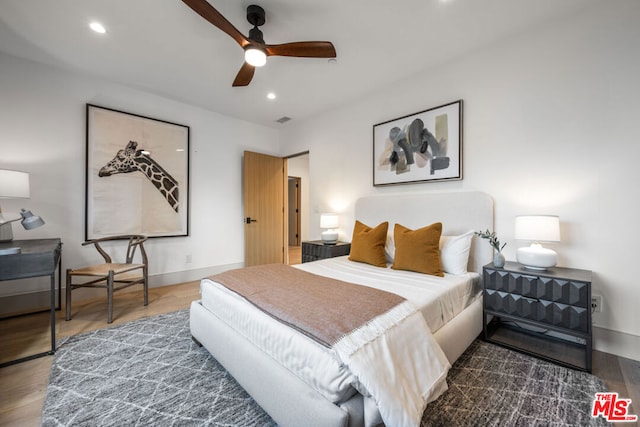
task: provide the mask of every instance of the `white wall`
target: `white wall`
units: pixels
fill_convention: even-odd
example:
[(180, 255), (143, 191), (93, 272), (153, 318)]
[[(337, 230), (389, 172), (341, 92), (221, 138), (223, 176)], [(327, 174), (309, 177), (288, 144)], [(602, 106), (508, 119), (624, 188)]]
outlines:
[[(560, 215), (562, 242), (554, 246), (560, 257), (559, 265), (593, 270), (593, 293), (604, 295), (604, 312), (594, 315), (596, 348), (640, 360), (640, 288), (635, 264), (640, 233), (636, 225), (640, 208), (637, 186), (640, 181), (638, 130), (637, 123), (640, 112), (640, 3), (634, 0), (618, 0), (601, 4), (581, 14), (488, 47), (449, 63), (379, 89), (368, 97), (312, 120), (286, 127), (284, 140), (290, 152), (310, 150), (311, 208), (313, 212), (342, 211), (342, 239), (351, 240), (354, 201), (360, 196), (374, 193), (434, 191), (479, 190), (491, 195), (495, 202), (495, 228), (501, 240), (508, 242), (505, 252), (507, 259), (515, 260), (515, 250), (519, 245), (513, 238), (514, 217), (519, 214), (550, 213)], [(372, 128), (374, 124), (457, 100), (464, 99), (463, 181), (373, 188), (372, 183)], [(311, 238), (319, 238), (318, 220), (312, 216), (310, 222)]]
[[(63, 269), (101, 260), (92, 247), (81, 247), (84, 237), (85, 151), (85, 104), (89, 103), (190, 126), (190, 237), (152, 238), (146, 246), (150, 257), (150, 274), (155, 275), (242, 263), (244, 256), (242, 197), (242, 154), (245, 149), (274, 154), (280, 153), (279, 131), (225, 116), (147, 93), (80, 74), (75, 74), (0, 53), (0, 167), (28, 171), (31, 179), (31, 198), (27, 200), (1, 199), (1, 206), (7, 217), (25, 207), (42, 216), (46, 222), (46, 226), (27, 232), (18, 225), (13, 226), (15, 239), (59, 237), (63, 240)], [(0, 296), (42, 289), (42, 282), (24, 281), (10, 283), (4, 282), (0, 289)], [(192, 263), (186, 264), (186, 255), (192, 255)], [(44, 279), (44, 290), (48, 286)]]

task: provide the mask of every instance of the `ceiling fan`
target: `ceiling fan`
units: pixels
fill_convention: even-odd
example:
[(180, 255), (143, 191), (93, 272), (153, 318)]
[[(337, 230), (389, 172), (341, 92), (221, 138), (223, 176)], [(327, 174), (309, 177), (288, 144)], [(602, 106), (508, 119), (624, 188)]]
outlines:
[(250, 5), (247, 9), (247, 19), (254, 27), (248, 32), (250, 36), (246, 37), (238, 30), (206, 0), (183, 0), (183, 2), (209, 22), (233, 38), (245, 51), (245, 61), (231, 86), (247, 86), (252, 80), (256, 67), (264, 65), (268, 56), (278, 56), (324, 58), (336, 58), (336, 52), (332, 43), (325, 41), (311, 41), (295, 42), (273, 45), (265, 44), (262, 32), (258, 27), (265, 23), (265, 10), (258, 5)]

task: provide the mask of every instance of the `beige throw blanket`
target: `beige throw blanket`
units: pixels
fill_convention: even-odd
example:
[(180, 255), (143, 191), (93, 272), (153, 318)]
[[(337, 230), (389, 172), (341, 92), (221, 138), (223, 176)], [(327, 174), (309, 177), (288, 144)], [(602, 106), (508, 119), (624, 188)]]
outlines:
[[(433, 337), (422, 315), (410, 302), (395, 294), (317, 275), (284, 265), (267, 265), (229, 271), (209, 278), (237, 293), (274, 318), (295, 328), (323, 345), (330, 347), (355, 377), (353, 385), (365, 398), (364, 416), (365, 426), (378, 425), (382, 422), (389, 427), (419, 426), (427, 403), (435, 399), (447, 389), (446, 375), (450, 366), (444, 354)], [(374, 408), (365, 402), (375, 401)]]
[(232, 270), (209, 277), (242, 296), (264, 312), (296, 329), (327, 347), (331, 347), (339, 340), (378, 316), (387, 312), (406, 300), (398, 295), (376, 289), (337, 280), (313, 274), (283, 264), (271, 264)]

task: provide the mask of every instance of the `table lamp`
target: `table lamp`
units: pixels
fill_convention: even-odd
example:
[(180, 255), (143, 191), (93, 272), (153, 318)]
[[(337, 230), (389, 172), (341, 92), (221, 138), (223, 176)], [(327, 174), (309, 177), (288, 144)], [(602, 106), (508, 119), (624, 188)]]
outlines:
[[(10, 170), (0, 169), (0, 198), (30, 198), (29, 173)], [(39, 216), (33, 215), (30, 211), (22, 209), (20, 218), (6, 220), (3, 216), (0, 208), (0, 242), (9, 242), (13, 240), (13, 235), (11, 223), (20, 220), (24, 228), (28, 230), (44, 225), (44, 221)]]
[(322, 232), (322, 239), (323, 243), (329, 245), (337, 243), (338, 237), (338, 232), (337, 228), (339, 225), (339, 218), (338, 214), (330, 213), (321, 214), (320, 223), (320, 227), (327, 230)]
[(524, 240), (532, 242), (530, 246), (518, 248), (516, 255), (516, 260), (526, 268), (536, 270), (544, 270), (557, 264), (557, 253), (551, 249), (545, 248), (541, 245), (541, 242), (560, 242), (560, 236), (559, 217), (552, 215), (524, 215), (522, 216), (517, 216), (515, 222), (515, 232), (514, 236), (516, 240)]

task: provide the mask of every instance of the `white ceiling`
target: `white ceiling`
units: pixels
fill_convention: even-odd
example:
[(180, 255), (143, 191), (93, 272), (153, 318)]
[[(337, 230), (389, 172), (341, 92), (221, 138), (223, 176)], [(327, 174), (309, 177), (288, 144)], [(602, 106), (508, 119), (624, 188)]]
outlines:
[[(507, 38), (578, 11), (597, 0), (239, 0), (208, 0), (237, 28), (246, 35), (251, 26), (246, 20), (246, 6), (256, 3), (265, 8), (267, 22), (261, 27), (267, 44), (309, 40), (326, 40), (334, 43), (337, 53), (337, 64), (331, 64), (325, 59), (270, 57), (266, 66), (257, 70), (249, 87), (232, 88), (231, 84), (243, 61), (243, 52), (234, 40), (196, 14), (180, 0), (0, 0), (0, 50), (13, 55), (87, 73), (231, 116), (273, 127), (283, 126), (274, 121), (284, 115), (299, 121), (331, 109), (374, 90), (497, 40)], [(100, 20), (108, 30), (107, 34), (100, 35), (88, 30), (90, 20)], [(271, 102), (265, 96), (270, 91), (277, 93), (277, 99)]]

